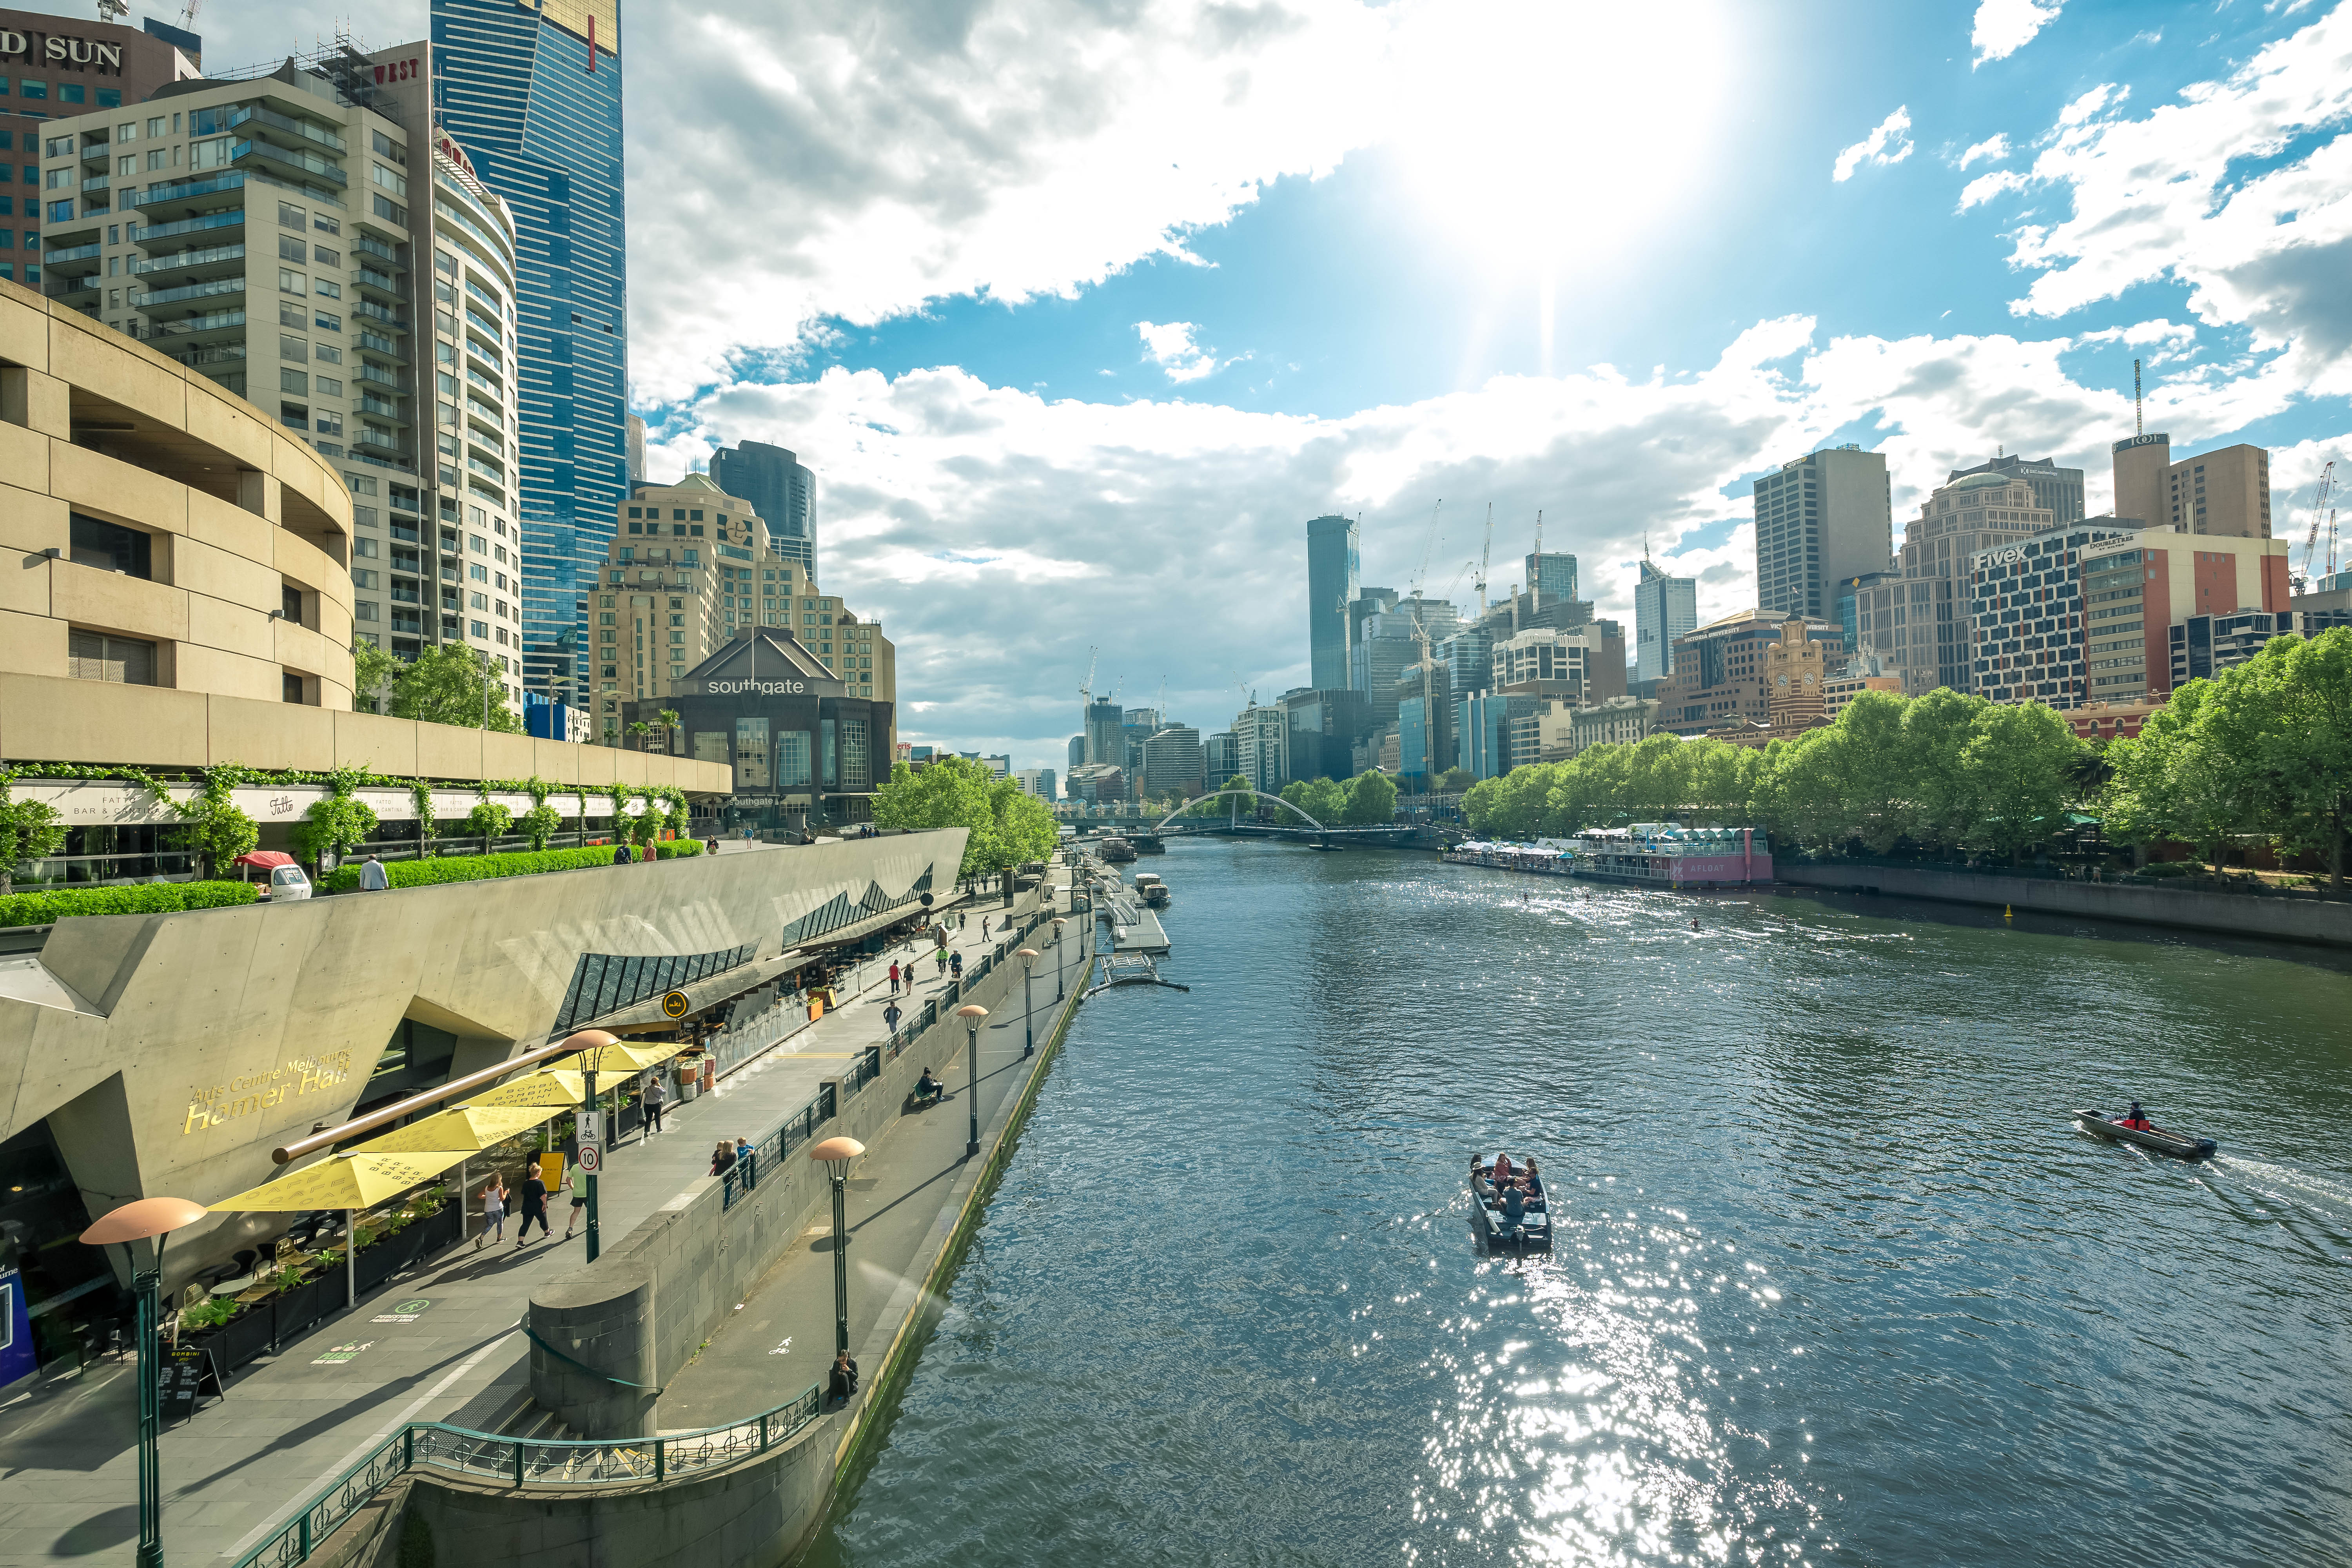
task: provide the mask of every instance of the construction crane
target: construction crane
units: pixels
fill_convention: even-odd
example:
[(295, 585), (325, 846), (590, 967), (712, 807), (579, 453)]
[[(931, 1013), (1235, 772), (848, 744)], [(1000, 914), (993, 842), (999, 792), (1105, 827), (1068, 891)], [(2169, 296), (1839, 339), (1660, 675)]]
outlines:
[(1483, 618), (1487, 610), (1488, 569), (1493, 531), (1493, 510), (1491, 501), (1488, 506), (1481, 556), (1477, 563), (1476, 590), (1478, 596), (1479, 615)]
[(2328, 532), (2327, 570), (2326, 575), (2333, 575), (2336, 566), (2336, 543), (2333, 509), (2327, 504), (2335, 488), (2334, 474), (2336, 463), (2332, 458), (2326, 464), (2314, 491), (2311, 526), (2306, 537), (2303, 571), (2294, 579), (2297, 591), (2304, 591), (2307, 583), (2314, 577), (2320, 534), (2324, 521)]
[(201, 0), (187, 0), (176, 24), (183, 30), (193, 30), (201, 5)]
[(1167, 680), (1164, 675), (1155, 696), (1153, 712), (1154, 716), (1153, 722), (1155, 730), (1165, 729), (1167, 725), (1164, 703)]
[(97, 5), (98, 18), (102, 24), (113, 24), (121, 22), (129, 15), (129, 8), (124, 0), (98, 0)]

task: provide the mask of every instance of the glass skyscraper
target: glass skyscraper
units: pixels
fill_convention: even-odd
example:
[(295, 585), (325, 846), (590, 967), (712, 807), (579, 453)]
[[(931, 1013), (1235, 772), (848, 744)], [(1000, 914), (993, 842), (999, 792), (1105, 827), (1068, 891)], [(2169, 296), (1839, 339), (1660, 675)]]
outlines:
[(736, 448), (719, 447), (709, 458), (709, 477), (727, 493), (747, 501), (768, 526), (772, 547), (778, 555), (796, 561), (812, 581), (817, 578), (815, 542), (815, 475), (789, 450), (763, 442), (745, 440)]
[(588, 585), (604, 562), (628, 486), (625, 228), (618, 0), (431, 0), (436, 110), (448, 132), (465, 145), (482, 181), (507, 199), (518, 224), (520, 356), (520, 520), (524, 548), (522, 604), (525, 689), (585, 705), (593, 682), (583, 655)]
[(1358, 594), (1360, 568), (1359, 525), (1354, 520), (1338, 514), (1313, 518), (1307, 522), (1310, 656), (1311, 687), (1319, 689), (1346, 689), (1349, 686), (1350, 636), (1348, 605)]

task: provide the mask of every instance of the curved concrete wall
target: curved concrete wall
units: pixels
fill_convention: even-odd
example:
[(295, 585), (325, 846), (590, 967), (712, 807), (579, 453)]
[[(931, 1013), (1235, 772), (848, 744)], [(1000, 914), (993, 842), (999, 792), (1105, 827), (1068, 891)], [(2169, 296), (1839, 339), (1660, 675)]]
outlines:
[[(787, 924), (840, 895), (856, 903), (875, 886), (894, 900), (924, 880), (943, 890), (952, 885), (967, 836), (958, 829), (236, 909), (61, 921), (37, 960), (0, 966), (0, 1140), (46, 1117), (93, 1215), (135, 1197), (168, 1193), (207, 1203), (266, 1180), (273, 1146), (349, 1115), (396, 1024), (411, 1016), (459, 1037), (453, 1075), (492, 1065), (548, 1036), (583, 953), (676, 956), (751, 945), (759, 959), (778, 954)], [(175, 1279), (238, 1245), (258, 1220), (224, 1215), (211, 1231), (182, 1232), (172, 1247)]]

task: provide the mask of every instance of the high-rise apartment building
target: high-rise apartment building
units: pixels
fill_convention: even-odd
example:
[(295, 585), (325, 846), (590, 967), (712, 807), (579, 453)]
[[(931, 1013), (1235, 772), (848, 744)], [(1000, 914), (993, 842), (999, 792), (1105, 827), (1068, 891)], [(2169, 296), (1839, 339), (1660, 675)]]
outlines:
[(2112, 444), (2116, 517), (2153, 526), (2172, 526), (2188, 534), (2248, 538), (2270, 538), (2272, 525), (2267, 450), (2243, 443), (2174, 461), (2170, 455), (2168, 435), (2147, 432)]
[(1636, 652), (1634, 680), (1644, 682), (1656, 680), (1672, 672), (1674, 645), (1696, 627), (1696, 578), (1673, 576), (1658, 569), (1645, 555), (1640, 565), (1635, 592)]
[(1082, 733), (1069, 737), (1067, 744), (1066, 766), (1064, 771), (1065, 775), (1087, 763), (1087, 737)]
[(709, 462), (710, 477), (726, 491), (747, 499), (768, 521), (779, 552), (798, 560), (805, 576), (817, 577), (814, 473), (798, 460), (794, 452), (763, 442), (745, 441), (734, 448), (722, 447), (712, 453)]
[(2185, 661), (2189, 623), (2240, 612), (2282, 614), (2289, 612), (2288, 542), (2276, 539), (2196, 536), (2166, 526), (2090, 543), (2080, 560), (2085, 669), (2084, 700), (2125, 703), (2171, 691), (2177, 637)]
[(1891, 484), (1884, 455), (1850, 446), (1815, 451), (1753, 481), (1758, 607), (1765, 613), (1822, 617), (1835, 613), (1834, 584), (1841, 579), (1886, 569), (1892, 558)]
[(2142, 531), (2137, 520), (2092, 518), (1973, 555), (1965, 588), (1970, 629), (1971, 691), (1996, 702), (2037, 701), (2054, 708), (2071, 708), (2089, 700), (2081, 563), (2085, 550), (2105, 541), (2133, 537)]
[(1016, 770), (1011, 775), (1022, 792), (1045, 802), (1053, 803), (1058, 800), (1056, 770), (1030, 768)]
[(2058, 466), (2053, 459), (2027, 459), (2016, 455), (2002, 455), (1972, 468), (1950, 470), (1946, 485), (1958, 485), (1963, 479), (1993, 474), (2011, 482), (2023, 482), (2032, 493), (2033, 508), (2051, 512), (2053, 527), (2081, 520), (2085, 514), (2084, 473), (2082, 469)]
[(252, 77), (171, 81), (142, 104), (52, 121), (44, 139), (48, 293), (246, 397), (336, 464), (354, 499), (354, 635), (410, 660), (436, 643), (470, 646), (496, 665), (506, 706), (520, 711), (522, 693), (521, 542), (514, 487), (520, 452), (515, 227), (504, 201), (477, 176), (465, 149), (431, 128), (431, 49), (421, 42), (364, 55), (340, 45)]
[(627, 337), (622, 86), (617, 0), (545, 0), (535, 7), (506, 0), (431, 0), (436, 105), (446, 131), (464, 145), (484, 183), (506, 198), (516, 222), (522, 347), (520, 506), (524, 549), (525, 685), (554, 700), (585, 701), (593, 680), (583, 654), (591, 596), (630, 483), (626, 443)]
[[(141, 103), (169, 82), (198, 77), (199, 38), (150, 20), (143, 29), (44, 13), (0, 9), (0, 173), (10, 176), (0, 188), (0, 278), (43, 289), (43, 189), (40, 159), (45, 138), (58, 134), (55, 121), (92, 112), (106, 113)], [(86, 144), (96, 155), (86, 173), (96, 184), (77, 183), (82, 198), (99, 197), (101, 210), (114, 174), (104, 139)], [(16, 195), (13, 179), (21, 168), (26, 178), (24, 194)], [(134, 186), (115, 198), (118, 210), (137, 192)]]
[(1234, 772), (1247, 780), (1251, 787), (1266, 794), (1278, 794), (1289, 778), (1287, 757), (1288, 723), (1286, 710), (1278, 704), (1262, 706), (1254, 700), (1237, 715), (1233, 732), (1235, 739)]
[[(761, 625), (790, 635), (843, 689), (843, 697), (882, 703), (895, 715), (895, 648), (875, 623), (860, 618), (807, 578), (796, 559), (775, 550), (765, 524), (741, 499), (727, 495), (702, 474), (689, 474), (676, 486), (637, 486), (621, 510), (593, 596), (590, 631), (598, 733), (609, 743), (628, 743), (618, 729), (625, 703), (658, 698), (744, 628)], [(885, 735), (880, 756), (891, 756), (896, 735)]]
[(1126, 764), (1122, 711), (1115, 700), (1101, 698), (1090, 701), (1083, 712), (1084, 753), (1081, 763), (1124, 768)]
[(1142, 795), (1150, 799), (1192, 799), (1202, 793), (1203, 752), (1199, 731), (1190, 726), (1170, 725), (1150, 735), (1142, 747)]
[(1344, 688), (1348, 684), (1349, 637), (1349, 605), (1359, 591), (1360, 558), (1359, 522), (1344, 516), (1328, 515), (1310, 520), (1307, 525), (1309, 641), (1312, 686), (1320, 689)]
[(1360, 690), (1370, 690), (1362, 682), (1362, 670), (1356, 653), (1367, 619), (1381, 611), (1393, 607), (1399, 598), (1394, 591), (1380, 587), (1360, 587), (1349, 604), (1347, 614), (1347, 645), (1349, 661), (1348, 678), (1342, 684)]

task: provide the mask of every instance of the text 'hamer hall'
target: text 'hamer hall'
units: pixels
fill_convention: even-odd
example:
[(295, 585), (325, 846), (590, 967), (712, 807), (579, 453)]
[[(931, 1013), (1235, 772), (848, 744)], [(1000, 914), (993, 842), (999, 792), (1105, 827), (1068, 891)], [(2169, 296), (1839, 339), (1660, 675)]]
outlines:
[(891, 701), (846, 696), (847, 687), (787, 629), (748, 626), (680, 679), (668, 682), (669, 696), (624, 704), (625, 733), (640, 721), (659, 731), (664, 709), (677, 713), (682, 752), (699, 761), (730, 763), (734, 773), (730, 826), (798, 829), (871, 820), (871, 795), (888, 772), (894, 723)]

